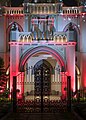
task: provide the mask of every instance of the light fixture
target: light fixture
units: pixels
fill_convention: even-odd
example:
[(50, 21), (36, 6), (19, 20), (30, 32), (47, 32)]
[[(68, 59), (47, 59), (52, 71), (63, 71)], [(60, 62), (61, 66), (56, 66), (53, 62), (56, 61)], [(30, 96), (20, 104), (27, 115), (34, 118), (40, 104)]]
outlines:
[(77, 26), (80, 27), (80, 25)]
[(84, 18), (84, 15), (81, 17)]
[(85, 22), (86, 20), (84, 18), (83, 22)]
[(71, 8), (74, 9), (74, 7)]
[(71, 21), (71, 18), (68, 17), (68, 20)]
[(65, 17), (64, 20), (66, 20)]

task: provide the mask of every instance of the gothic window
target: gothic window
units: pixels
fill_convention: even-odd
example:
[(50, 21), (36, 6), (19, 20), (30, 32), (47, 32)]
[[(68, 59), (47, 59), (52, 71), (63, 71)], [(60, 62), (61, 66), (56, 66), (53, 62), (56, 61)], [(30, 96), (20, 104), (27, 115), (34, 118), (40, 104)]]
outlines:
[(77, 26), (77, 24), (76, 26), (75, 24), (71, 22), (67, 25), (66, 26), (63, 31), (67, 33), (69, 30), (70, 32), (70, 37), (69, 35), (70, 39), (73, 38), (73, 41), (77, 43), (76, 44), (75, 50), (78, 51), (79, 49), (79, 40), (80, 42), (79, 37), (79, 30)]
[[(22, 31), (23, 31), (22, 27), (18, 24), (15, 22), (13, 22), (13, 23), (9, 25), (7, 29), (7, 32), (6, 43), (7, 41), (6, 46), (6, 50), (9, 51), (10, 51), (10, 46), (9, 45), (10, 39), (10, 35), (11, 31), (17, 29), (15, 30)], [(17, 27), (17, 28), (16, 29), (16, 27)]]

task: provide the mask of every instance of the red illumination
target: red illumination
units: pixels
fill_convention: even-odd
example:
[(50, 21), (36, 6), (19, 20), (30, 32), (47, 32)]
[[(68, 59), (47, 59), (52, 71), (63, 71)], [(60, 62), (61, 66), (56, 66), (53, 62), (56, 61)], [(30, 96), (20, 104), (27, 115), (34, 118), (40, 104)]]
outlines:
[(4, 91), (5, 90), (0, 90), (0, 93), (3, 93)]

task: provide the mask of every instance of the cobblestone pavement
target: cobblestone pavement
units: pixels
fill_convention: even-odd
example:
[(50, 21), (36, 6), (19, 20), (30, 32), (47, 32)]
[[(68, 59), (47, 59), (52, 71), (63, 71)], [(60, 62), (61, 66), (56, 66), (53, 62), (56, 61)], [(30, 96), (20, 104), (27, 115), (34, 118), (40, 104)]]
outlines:
[(66, 113), (12, 113), (8, 115), (8, 116), (3, 119), (0, 119), (1, 120), (76, 120), (76, 118), (71, 114), (73, 113), (64, 112)]

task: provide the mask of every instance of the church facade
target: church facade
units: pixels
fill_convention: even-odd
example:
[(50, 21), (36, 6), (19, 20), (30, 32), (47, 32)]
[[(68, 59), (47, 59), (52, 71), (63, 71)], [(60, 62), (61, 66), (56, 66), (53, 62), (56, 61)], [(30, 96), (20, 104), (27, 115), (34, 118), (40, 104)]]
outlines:
[(13, 89), (13, 76), (17, 76), (17, 89), (19, 90), (18, 97), (26, 96), (25, 97), (26, 101), (27, 99), (33, 100), (35, 95), (39, 99), (41, 94), (43, 91), (43, 95), (46, 99), (49, 96), (51, 100), (65, 98), (67, 93), (66, 88), (67, 90), (67, 76), (71, 76), (71, 90), (74, 92), (81, 89), (85, 89), (86, 87), (86, 46), (85, 42), (86, 36), (85, 32), (86, 22), (86, 9), (85, 5), (76, 7), (64, 7), (63, 5), (63, 1), (59, 0), (56, 2), (52, 2), (48, 1), (47, 3), (38, 1), (36, 1), (32, 2), (27, 0), (23, 2), (23, 7), (6, 7), (2, 6), (0, 10), (0, 43), (1, 41), (0, 48), (0, 55), (4, 60), (5, 64), (5, 68), (6, 68), (9, 74), (10, 78), (7, 82), (7, 87), (10, 88), (10, 93)]

